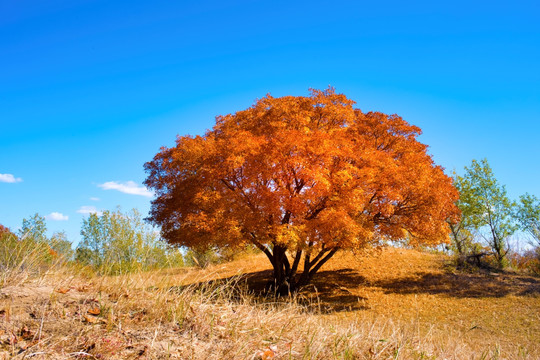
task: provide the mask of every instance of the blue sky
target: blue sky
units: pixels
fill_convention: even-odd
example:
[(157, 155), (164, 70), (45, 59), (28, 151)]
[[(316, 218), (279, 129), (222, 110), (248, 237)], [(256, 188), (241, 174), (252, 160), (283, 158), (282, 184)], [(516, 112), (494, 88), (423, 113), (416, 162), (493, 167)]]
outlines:
[(69, 240), (78, 242), (81, 221), (90, 209), (138, 208), (145, 216), (151, 199), (141, 184), (145, 177), (143, 166), (163, 146), (173, 146), (176, 135), (201, 134), (214, 124), (214, 116), (245, 109), (263, 95), (306, 95), (309, 88), (326, 88), (329, 84), (355, 101), (360, 109), (396, 113), (424, 130), (420, 140), (429, 145), (435, 161), (450, 171), (470, 164), (471, 160), (487, 157), (499, 181), (504, 184), (513, 198), (527, 192), (540, 196), (539, 142), (540, 124), (540, 4), (536, 1), (454, 1), (450, 2), (356, 1), (194, 1), (6, 1), (0, 1), (0, 222), (16, 231), (23, 219), (37, 212), (47, 217), (49, 231), (66, 230)]

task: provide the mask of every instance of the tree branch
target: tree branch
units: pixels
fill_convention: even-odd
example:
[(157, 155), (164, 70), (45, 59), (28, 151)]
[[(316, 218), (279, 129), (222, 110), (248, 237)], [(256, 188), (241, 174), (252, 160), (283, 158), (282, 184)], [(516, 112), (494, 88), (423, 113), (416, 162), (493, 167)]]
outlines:
[(321, 202), (319, 206), (319, 207), (312, 211), (310, 215), (306, 216), (305, 220), (311, 220), (315, 219), (318, 214), (325, 209), (326, 209), (326, 203), (328, 199), (327, 197), (324, 197)]
[[(253, 204), (247, 195), (239, 185), (233, 186), (230, 184), (224, 179), (220, 179), (223, 184), (230, 190), (234, 193), (242, 195), (244, 199), (245, 199), (248, 206), (254, 213), (258, 213), (258, 210)], [(236, 191), (238, 188), (239, 192)]]
[(309, 278), (307, 279), (311, 279), (316, 272), (340, 249), (337, 247), (335, 247), (313, 267), (314, 268), (309, 271)]
[(302, 253), (302, 250), (300, 249), (299, 248), (296, 252), (295, 256), (291, 270), (291, 277), (294, 277), (296, 274), (301, 257)]
[(282, 226), (284, 224), (288, 224), (290, 220), (291, 212), (288, 210), (287, 209), (283, 217), (281, 222)]
[(252, 232), (248, 233), (251, 235), (251, 242), (265, 254), (269, 259), (274, 266), (274, 264), (273, 258), (272, 254), (268, 248), (264, 245), (257, 241), (255, 234)]
[(321, 250), (311, 262), (310, 266), (320, 260), (324, 254), (331, 250), (332, 249), (325, 249), (324, 244), (323, 245), (321, 249)]

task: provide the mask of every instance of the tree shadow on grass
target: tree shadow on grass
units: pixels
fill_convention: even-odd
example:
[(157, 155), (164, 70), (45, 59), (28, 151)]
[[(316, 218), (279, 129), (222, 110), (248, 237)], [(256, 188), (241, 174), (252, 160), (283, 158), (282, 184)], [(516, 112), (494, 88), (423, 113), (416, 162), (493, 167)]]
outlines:
[[(354, 294), (349, 289), (354, 289), (366, 283), (365, 279), (353, 269), (342, 269), (335, 271), (322, 271), (316, 274), (311, 284), (302, 288), (298, 293), (293, 294), (293, 300), (308, 310), (325, 312), (336, 311), (348, 311), (366, 309), (365, 298)], [(172, 290), (180, 292), (187, 288), (212, 290), (222, 286), (229, 287), (229, 291), (241, 293), (248, 293), (256, 297), (258, 301), (262, 303), (269, 302), (274, 304), (278, 302), (287, 302), (292, 299), (285, 297), (276, 297), (268, 290), (273, 274), (272, 270), (264, 270), (231, 277), (226, 277), (207, 281), (203, 281), (183, 286), (175, 286)], [(228, 297), (231, 300), (241, 300), (241, 295)], [(232, 290), (229, 285), (237, 288)]]
[[(322, 271), (316, 274), (311, 284), (301, 289), (295, 296), (295, 300), (309, 310), (326, 312), (337, 311), (350, 311), (368, 309), (367, 299), (354, 293), (359, 289), (380, 289), (387, 294), (432, 294), (450, 297), (461, 298), (501, 297), (508, 295), (523, 296), (540, 296), (540, 279), (513, 274), (501, 273), (479, 273), (475, 274), (461, 273), (414, 273), (409, 276), (385, 280), (370, 281), (354, 269), (347, 268), (334, 271)], [(285, 298), (278, 299), (267, 292), (269, 282), (272, 278), (272, 270), (264, 270), (233, 277), (229, 277), (196, 283), (188, 286), (212, 288), (226, 284), (232, 284), (255, 296), (260, 303), (281, 301), (286, 302), (291, 299)]]
[[(385, 293), (406, 294), (439, 294), (450, 297), (463, 298), (468, 297), (472, 298), (483, 297), (502, 297), (508, 295), (522, 296), (535, 295), (540, 295), (540, 278), (508, 273), (492, 273), (488, 272), (474, 273), (453, 273), (449, 272), (441, 273), (420, 272), (404, 277), (382, 280), (370, 281), (354, 269), (346, 268), (335, 271), (322, 271), (316, 274), (311, 284), (305, 287), (302, 292), (317, 293), (322, 302), (341, 304), (346, 308), (363, 299), (353, 295), (351, 290), (359, 288), (381, 288)], [(246, 275), (247, 282), (250, 289), (263, 292), (265, 284), (271, 279), (273, 273), (269, 270), (252, 273)]]
[(540, 279), (512, 274), (498, 273), (480, 273), (476, 274), (458, 273), (417, 273), (407, 277), (373, 282), (372, 286), (378, 287), (384, 289), (385, 293), (408, 294), (439, 294), (450, 297), (462, 298), (503, 297), (508, 295), (523, 296), (531, 296), (540, 295)]
[(317, 273), (314, 277), (312, 283), (306, 286), (301, 290), (301, 294), (310, 294), (312, 298), (317, 300), (320, 310), (337, 311), (349, 311), (366, 309), (370, 308), (366, 304), (367, 298), (361, 296), (354, 293), (358, 288), (367, 287), (369, 283), (366, 278), (353, 269), (346, 268), (334, 271), (322, 271)]

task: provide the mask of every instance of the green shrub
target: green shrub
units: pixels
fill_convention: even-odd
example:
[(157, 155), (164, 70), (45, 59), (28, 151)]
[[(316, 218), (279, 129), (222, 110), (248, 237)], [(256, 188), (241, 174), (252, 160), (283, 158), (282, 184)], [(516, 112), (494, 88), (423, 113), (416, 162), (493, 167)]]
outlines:
[(186, 266), (196, 266), (202, 268), (204, 268), (210, 265), (231, 261), (245, 254), (255, 254), (258, 250), (253, 245), (249, 244), (245, 246), (233, 248), (229, 247), (224, 247), (220, 248), (212, 247), (205, 249), (188, 249), (185, 254), (184, 261)]
[(187, 250), (185, 254), (185, 264), (188, 266), (197, 266), (201, 268), (204, 268), (210, 265), (220, 263), (221, 260), (215, 248), (210, 248), (205, 250), (191, 249)]

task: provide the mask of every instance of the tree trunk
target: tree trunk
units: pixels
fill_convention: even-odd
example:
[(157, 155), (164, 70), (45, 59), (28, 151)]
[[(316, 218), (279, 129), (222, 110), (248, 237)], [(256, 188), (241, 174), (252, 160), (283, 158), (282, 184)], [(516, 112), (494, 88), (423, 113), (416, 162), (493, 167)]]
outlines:
[(286, 254), (286, 248), (278, 245), (273, 246), (272, 260), (272, 264), (274, 269), (273, 273), (273, 277), (272, 281), (268, 285), (268, 290), (272, 290), (276, 295), (283, 296), (288, 295), (294, 291), (294, 285), (291, 289), (291, 283), (293, 279), (291, 279), (292, 271), (289, 261)]
[[(254, 233), (249, 233), (251, 242), (267, 256), (273, 267), (273, 279), (268, 282), (266, 288), (267, 292), (272, 292), (278, 296), (285, 296), (295, 292), (301, 287), (309, 284), (318, 270), (340, 249), (337, 247), (327, 248), (323, 245), (317, 255), (312, 260), (311, 256), (313, 249), (313, 243), (310, 242), (307, 249), (297, 249), (291, 266), (286, 253), (288, 249), (284, 246), (273, 243), (273, 246), (268, 246), (258, 241)], [(297, 272), (302, 255), (304, 255), (304, 268), (302, 273), (298, 278)]]
[(464, 255), (465, 250), (464, 249), (461, 239), (459, 237), (459, 230), (455, 227), (458, 227), (456, 225), (449, 222), (449, 226), (451, 230), (452, 237), (454, 241), (458, 255)]
[(337, 251), (339, 248), (323, 249), (311, 260), (310, 252), (305, 252), (304, 259), (304, 268), (300, 276), (296, 276), (297, 269), (302, 255), (302, 250), (297, 250), (294, 258), (292, 268), (286, 253), (286, 248), (278, 246), (274, 246), (271, 261), (274, 269), (273, 274), (273, 279), (267, 284), (267, 291), (271, 291), (278, 296), (286, 296), (298, 291), (301, 287), (310, 283), (317, 272)]

